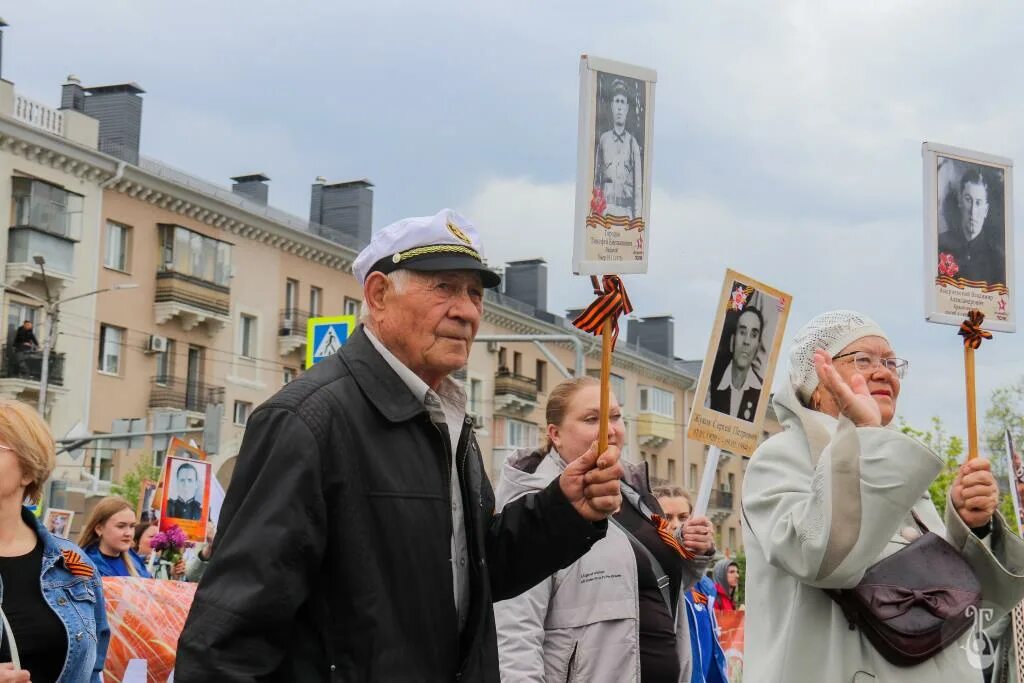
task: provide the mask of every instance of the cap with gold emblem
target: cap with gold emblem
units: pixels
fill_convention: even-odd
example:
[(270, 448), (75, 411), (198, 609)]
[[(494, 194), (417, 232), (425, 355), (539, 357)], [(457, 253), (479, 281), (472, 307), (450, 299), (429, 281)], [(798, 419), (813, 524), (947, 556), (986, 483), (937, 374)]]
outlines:
[(474, 270), (479, 272), (484, 286), (490, 288), (500, 285), (500, 276), (485, 265), (479, 235), (474, 225), (454, 210), (444, 209), (434, 216), (406, 218), (387, 226), (376, 233), (368, 246), (361, 251), (353, 265), (353, 272), (361, 285), (371, 272), (389, 273), (401, 268), (419, 271)]

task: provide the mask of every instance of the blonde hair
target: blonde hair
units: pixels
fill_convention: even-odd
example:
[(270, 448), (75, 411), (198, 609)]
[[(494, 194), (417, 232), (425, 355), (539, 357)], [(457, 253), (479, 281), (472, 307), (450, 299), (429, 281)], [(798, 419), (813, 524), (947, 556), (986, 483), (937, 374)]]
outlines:
[(682, 487), (678, 486), (660, 486), (654, 488), (652, 492), (655, 498), (660, 501), (663, 498), (671, 498), (680, 497), (685, 499), (692, 510), (693, 506), (693, 502), (690, 493)]
[[(548, 425), (561, 426), (565, 418), (572, 399), (583, 388), (600, 384), (599, 380), (590, 376), (582, 376), (566, 380), (560, 383), (550, 392), (545, 412), (545, 418)], [(551, 451), (553, 446), (550, 436), (546, 436), (543, 452), (547, 453)]]
[[(100, 538), (96, 531), (96, 527), (104, 525), (114, 515), (126, 509), (131, 510), (134, 514), (134, 507), (126, 500), (117, 496), (109, 496), (100, 500), (91, 510), (87, 517), (77, 540), (77, 545), (81, 548), (86, 549), (91, 546), (99, 543)], [(132, 576), (138, 575), (131, 557), (126, 551), (122, 556), (125, 566)]]
[(43, 485), (54, 469), (56, 462), (55, 444), (51, 431), (36, 409), (16, 400), (8, 399), (0, 399), (0, 441), (11, 448), (18, 461), (19, 467), (23, 475), (31, 479), (25, 490), (25, 497), (35, 503), (39, 501)]

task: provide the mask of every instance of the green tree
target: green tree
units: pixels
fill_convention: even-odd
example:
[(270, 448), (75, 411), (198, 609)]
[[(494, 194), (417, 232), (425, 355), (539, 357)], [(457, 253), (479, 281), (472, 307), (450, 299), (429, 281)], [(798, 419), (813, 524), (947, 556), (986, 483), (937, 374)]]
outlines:
[(947, 434), (940, 418), (933, 415), (931, 422), (931, 427), (928, 431), (917, 430), (900, 417), (900, 431), (920, 441), (943, 459), (945, 464), (940, 473), (929, 487), (929, 493), (933, 502), (939, 513), (940, 517), (944, 516), (947, 494), (956, 477), (961, 458), (964, 453), (964, 442), (959, 436)]
[(123, 498), (132, 504), (133, 508), (137, 508), (139, 503), (139, 496), (143, 481), (159, 481), (161, 474), (160, 468), (150, 464), (151, 458), (144, 455), (139, 461), (134, 469), (125, 474), (118, 483), (111, 486), (111, 493)]
[(1024, 376), (1014, 383), (995, 389), (991, 394), (990, 403), (985, 415), (983, 433), (986, 449), (1001, 488), (1008, 486), (1007, 476), (1006, 445), (1005, 433), (1009, 431), (1018, 450), (1024, 442)]

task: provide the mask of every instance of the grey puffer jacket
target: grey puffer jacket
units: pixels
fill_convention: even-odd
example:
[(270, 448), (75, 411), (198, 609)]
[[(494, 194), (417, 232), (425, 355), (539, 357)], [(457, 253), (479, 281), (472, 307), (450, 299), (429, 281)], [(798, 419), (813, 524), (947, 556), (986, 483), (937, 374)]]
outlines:
[[(634, 552), (626, 533), (610, 524), (605, 538), (597, 542), (583, 557), (516, 598), (494, 603), (498, 642), (500, 671), (502, 682), (531, 683), (575, 681), (619, 683), (640, 681), (638, 577)], [(522, 449), (507, 457), (496, 492), (496, 509), (527, 493), (543, 489), (566, 467), (560, 455)], [(681, 665), (680, 681), (688, 683), (691, 677), (690, 642), (684, 595), (704, 573), (711, 556), (685, 562), (676, 621), (677, 648)], [(650, 493), (646, 466), (624, 462), (625, 482), (637, 491)]]

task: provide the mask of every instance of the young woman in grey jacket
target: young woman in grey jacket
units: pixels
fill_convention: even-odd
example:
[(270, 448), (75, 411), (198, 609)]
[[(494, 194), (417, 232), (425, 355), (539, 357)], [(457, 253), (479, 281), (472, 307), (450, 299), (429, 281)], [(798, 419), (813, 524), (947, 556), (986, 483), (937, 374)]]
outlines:
[[(579, 681), (616, 683), (634, 681), (675, 683), (690, 682), (690, 642), (683, 595), (701, 577), (714, 551), (711, 523), (704, 517), (690, 518), (679, 536), (673, 536), (650, 489), (646, 467), (623, 462), (623, 507), (610, 521), (607, 535), (580, 559), (516, 598), (494, 604), (502, 681), (528, 682)], [(570, 462), (590, 449), (597, 438), (600, 395), (598, 382), (589, 376), (566, 381), (552, 391), (546, 408), (547, 444), (542, 450), (523, 449), (507, 457), (496, 492), (498, 507), (530, 492), (545, 488)], [(625, 441), (621, 410), (612, 395), (610, 408), (609, 443), (620, 445)]]

